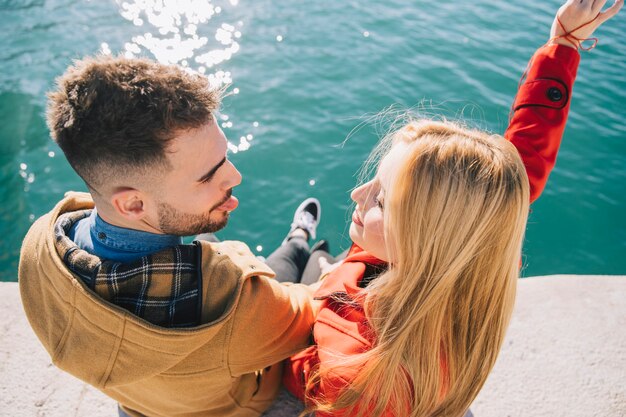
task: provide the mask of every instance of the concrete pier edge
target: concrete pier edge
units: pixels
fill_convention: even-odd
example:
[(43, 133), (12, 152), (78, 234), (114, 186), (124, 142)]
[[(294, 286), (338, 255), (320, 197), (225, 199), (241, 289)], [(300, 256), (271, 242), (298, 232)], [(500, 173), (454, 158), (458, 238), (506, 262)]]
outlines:
[[(580, 417), (596, 416), (601, 417), (626, 416), (626, 276), (598, 276), (555, 275), (520, 279), (515, 311), (504, 346), (494, 370), (472, 407), (475, 417), (553, 417), (557, 416)], [(32, 332), (24, 315), (16, 283), (0, 282), (0, 416), (47, 416), (108, 417), (117, 415), (115, 403), (95, 389), (56, 369)], [(282, 393), (279, 399), (267, 413), (266, 417), (289, 417), (297, 415), (301, 407), (288, 394)]]

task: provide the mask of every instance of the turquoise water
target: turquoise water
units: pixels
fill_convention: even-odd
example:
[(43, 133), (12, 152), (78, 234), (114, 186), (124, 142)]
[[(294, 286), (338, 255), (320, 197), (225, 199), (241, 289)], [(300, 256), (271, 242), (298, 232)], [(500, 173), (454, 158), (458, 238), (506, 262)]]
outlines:
[[(366, 123), (378, 112), (393, 105), (399, 109), (416, 108), (431, 113), (463, 117), (488, 130), (503, 133), (520, 74), (533, 51), (547, 39), (550, 23), (560, 1), (532, 0), (517, 4), (492, 0), (444, 2), (387, 1), (332, 1), (298, 2), (254, 0), (162, 2), (146, 1), (3, 0), (0, 4), (0, 155), (0, 236), (0, 281), (15, 281), (20, 242), (34, 219), (50, 210), (66, 191), (86, 189), (49, 137), (44, 121), (45, 93), (73, 59), (100, 51), (151, 56), (167, 62), (178, 62), (212, 76), (218, 82), (231, 82), (231, 95), (226, 98), (220, 119), (231, 142), (232, 158), (245, 179), (235, 192), (241, 203), (220, 238), (242, 240), (263, 256), (280, 243), (300, 199), (313, 194), (323, 203), (323, 216), (318, 235), (327, 238), (336, 252), (348, 245), (349, 191), (356, 181), (354, 175), (383, 128), (377, 123)], [(564, 273), (595, 274), (626, 274), (626, 126), (623, 119), (626, 93), (626, 11), (597, 32), (600, 47), (583, 55), (568, 125), (558, 163), (542, 198), (534, 205), (527, 232), (524, 275)], [(139, 8), (151, 4), (152, 11)]]

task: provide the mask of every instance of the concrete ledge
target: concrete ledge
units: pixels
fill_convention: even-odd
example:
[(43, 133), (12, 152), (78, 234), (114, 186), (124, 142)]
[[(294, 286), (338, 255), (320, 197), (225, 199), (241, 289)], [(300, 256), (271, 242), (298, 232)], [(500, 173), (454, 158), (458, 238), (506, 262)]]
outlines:
[[(626, 416), (626, 277), (604, 276), (550, 276), (520, 280), (517, 305), (504, 348), (493, 372), (471, 409), (477, 417), (497, 417), (512, 416), (553, 417)], [(115, 403), (96, 390), (55, 368), (33, 334), (23, 313), (16, 283), (1, 283), (0, 288), (0, 415), (17, 417), (48, 416), (108, 417), (117, 415)], [(276, 404), (266, 413), (266, 417), (289, 417), (297, 415), (300, 408), (294, 399), (283, 393)]]
[(520, 279), (515, 311), (502, 352), (491, 375), (472, 408), (477, 417), (531, 416), (536, 417), (626, 416), (626, 276), (551, 276)]

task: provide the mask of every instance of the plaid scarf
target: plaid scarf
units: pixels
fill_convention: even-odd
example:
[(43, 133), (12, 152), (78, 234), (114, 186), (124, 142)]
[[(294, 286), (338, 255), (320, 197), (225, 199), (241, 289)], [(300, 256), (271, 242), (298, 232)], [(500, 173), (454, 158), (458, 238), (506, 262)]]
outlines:
[(71, 227), (78, 221), (90, 215), (92, 210), (81, 210), (63, 214), (57, 219), (54, 230), (56, 241), (56, 250), (66, 266), (74, 273), (79, 276), (86, 285), (103, 299), (116, 305), (153, 324), (164, 327), (192, 327), (200, 324), (202, 291), (201, 247), (198, 243), (174, 246), (130, 262), (123, 263), (104, 260), (81, 249), (68, 237)]

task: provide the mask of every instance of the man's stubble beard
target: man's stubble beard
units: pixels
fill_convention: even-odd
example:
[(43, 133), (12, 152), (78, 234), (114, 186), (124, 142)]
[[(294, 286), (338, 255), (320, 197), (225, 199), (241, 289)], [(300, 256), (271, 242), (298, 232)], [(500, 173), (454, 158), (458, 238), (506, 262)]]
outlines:
[(158, 215), (159, 227), (162, 233), (179, 236), (191, 236), (206, 233), (214, 233), (224, 228), (227, 224), (229, 217), (229, 212), (223, 212), (223, 218), (217, 221), (211, 219), (211, 215), (214, 210), (228, 200), (232, 194), (232, 190), (229, 190), (225, 198), (205, 213), (199, 214), (191, 214), (180, 211), (167, 203), (161, 202), (158, 203)]

